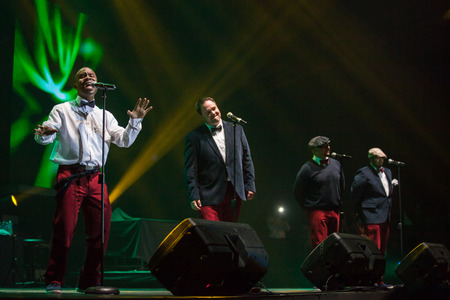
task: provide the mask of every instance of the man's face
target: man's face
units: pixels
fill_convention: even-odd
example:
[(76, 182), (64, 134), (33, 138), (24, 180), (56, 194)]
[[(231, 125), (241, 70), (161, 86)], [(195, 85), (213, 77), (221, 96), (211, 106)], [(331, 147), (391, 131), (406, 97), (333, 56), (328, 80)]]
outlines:
[(214, 102), (210, 100), (206, 100), (203, 104), (201, 108), (201, 117), (203, 121), (207, 124), (211, 126), (215, 126), (219, 125), (221, 119), (221, 115), (220, 111), (215, 102)]
[(89, 101), (93, 100), (95, 95), (97, 91), (97, 88), (95, 88), (89, 85), (89, 84), (93, 82), (97, 82), (97, 77), (94, 71), (89, 68), (86, 67), (81, 69), (76, 73), (75, 80), (74, 88), (77, 90), (79, 96)]
[(371, 162), (377, 169), (383, 166), (384, 162), (385, 159), (383, 157), (373, 156), (370, 160)]
[(320, 147), (318, 147), (312, 148), (312, 153), (317, 157), (321, 159), (326, 159), (330, 154), (331, 146), (330, 148), (330, 143), (326, 143), (328, 144), (323, 145)]

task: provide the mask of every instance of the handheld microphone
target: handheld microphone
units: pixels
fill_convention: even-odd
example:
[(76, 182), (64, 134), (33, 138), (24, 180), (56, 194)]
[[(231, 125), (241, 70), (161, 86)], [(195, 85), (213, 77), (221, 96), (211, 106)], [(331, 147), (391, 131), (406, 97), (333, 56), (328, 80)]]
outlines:
[(232, 112), (228, 112), (226, 116), (234, 122), (247, 124), (248, 123), (244, 120), (234, 115), (233, 114)]
[(400, 161), (397, 161), (392, 159), (388, 159), (388, 164), (390, 164), (398, 166), (405, 166), (405, 163)]
[(104, 83), (100, 82), (93, 82), (89, 83), (89, 85), (95, 88), (97, 88), (101, 90), (115, 90), (116, 88), (117, 87), (113, 84)]
[(352, 157), (352, 156), (344, 154), (339, 154), (335, 152), (332, 152), (331, 155), (331, 157), (336, 158), (340, 158), (351, 159)]

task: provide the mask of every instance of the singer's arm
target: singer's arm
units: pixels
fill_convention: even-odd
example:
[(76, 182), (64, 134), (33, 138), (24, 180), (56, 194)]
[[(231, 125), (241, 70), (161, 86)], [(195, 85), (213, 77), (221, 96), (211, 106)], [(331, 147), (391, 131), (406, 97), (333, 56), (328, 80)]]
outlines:
[(368, 179), (367, 178), (361, 170), (360, 171), (359, 169), (355, 175), (351, 188), (350, 193), (350, 197), (352, 204), (352, 206), (357, 207), (359, 206), (359, 202), (361, 201), (361, 197), (368, 183)]
[(306, 184), (307, 186), (309, 180), (308, 175), (307, 175), (309, 171), (307, 166), (303, 165), (297, 174), (294, 184), (294, 187), (293, 192), (295, 200), (299, 203), (301, 207), (305, 208), (306, 192)]
[(185, 139), (185, 147), (184, 154), (185, 158), (184, 163), (184, 176), (188, 194), (188, 198), (192, 209), (196, 210), (200, 210), (201, 204), (199, 191), (197, 177), (197, 156), (193, 142), (190, 134), (188, 134)]
[(55, 133), (56, 133), (60, 130), (58, 130), (61, 126), (62, 121), (61, 116), (61, 109), (59, 106), (55, 106), (50, 113), (48, 120), (41, 125), (37, 125), (38, 128), (35, 129), (35, 135), (34, 137), (36, 142), (42, 145), (46, 145), (50, 144), (54, 141), (56, 137)]
[(255, 174), (253, 161), (252, 161), (250, 148), (243, 129), (240, 127), (242, 131), (241, 139), (243, 154), (242, 160), (243, 168), (244, 188), (245, 186), (246, 196), (247, 200), (252, 200), (255, 196), (256, 191), (255, 180)]

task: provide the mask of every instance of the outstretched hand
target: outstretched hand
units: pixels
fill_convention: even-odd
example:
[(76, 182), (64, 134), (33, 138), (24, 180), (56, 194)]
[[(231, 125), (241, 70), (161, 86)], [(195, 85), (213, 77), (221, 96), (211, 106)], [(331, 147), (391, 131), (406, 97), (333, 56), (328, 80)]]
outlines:
[(39, 128), (35, 129), (35, 135), (45, 136), (48, 135), (53, 135), (51, 134), (55, 133), (59, 131), (56, 129), (54, 129), (48, 126), (37, 125), (38, 127)]
[(139, 118), (144, 118), (147, 113), (153, 108), (152, 106), (148, 106), (150, 101), (151, 100), (147, 100), (147, 98), (139, 98), (133, 110), (133, 111), (128, 110), (127, 113), (130, 117), (134, 119)]

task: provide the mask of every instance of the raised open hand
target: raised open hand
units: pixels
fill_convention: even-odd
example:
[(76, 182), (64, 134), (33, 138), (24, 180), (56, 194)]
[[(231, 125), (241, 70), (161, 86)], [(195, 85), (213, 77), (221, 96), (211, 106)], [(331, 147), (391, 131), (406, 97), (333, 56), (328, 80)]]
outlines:
[(139, 98), (133, 110), (133, 111), (128, 110), (127, 113), (130, 117), (134, 119), (137, 118), (144, 118), (149, 111), (153, 108), (152, 106), (148, 106), (150, 101), (146, 98)]

